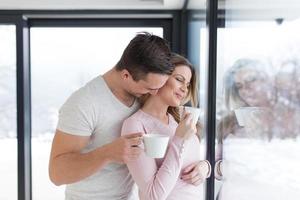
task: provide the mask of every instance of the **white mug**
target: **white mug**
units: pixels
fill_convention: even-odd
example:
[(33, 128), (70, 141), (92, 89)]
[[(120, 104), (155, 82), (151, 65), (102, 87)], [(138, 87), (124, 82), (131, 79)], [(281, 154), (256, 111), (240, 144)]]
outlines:
[(180, 106), (179, 108), (180, 116), (181, 120), (183, 116), (182, 117), (184, 110), (186, 114), (187, 113), (190, 113), (192, 115), (193, 123), (194, 124), (196, 124), (199, 118), (201, 113), (201, 109), (199, 108), (192, 107), (186, 106)]
[(168, 144), (169, 140), (169, 136), (164, 135), (155, 133), (148, 133), (150, 134), (145, 134), (143, 137), (143, 141), (146, 155), (147, 155), (152, 158), (163, 158), (165, 154)]
[(257, 107), (241, 107), (239, 108), (235, 110), (234, 110), (239, 126), (244, 126), (246, 125), (248, 121), (252, 120), (252, 118), (255, 118), (255, 113), (262, 111), (261, 108)]

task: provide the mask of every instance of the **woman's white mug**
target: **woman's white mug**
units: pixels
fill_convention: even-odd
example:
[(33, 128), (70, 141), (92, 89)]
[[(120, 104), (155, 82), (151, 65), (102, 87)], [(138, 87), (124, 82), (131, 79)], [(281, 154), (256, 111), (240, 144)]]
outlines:
[(169, 136), (164, 135), (155, 133), (144, 134), (143, 139), (144, 147), (146, 155), (147, 155), (152, 158), (163, 158), (165, 154), (168, 144), (169, 140)]
[(183, 115), (182, 117), (184, 110), (186, 113), (190, 113), (192, 115), (193, 123), (194, 124), (196, 124), (199, 118), (201, 113), (201, 109), (199, 108), (192, 107), (186, 106), (181, 106), (179, 107), (180, 119), (182, 119)]

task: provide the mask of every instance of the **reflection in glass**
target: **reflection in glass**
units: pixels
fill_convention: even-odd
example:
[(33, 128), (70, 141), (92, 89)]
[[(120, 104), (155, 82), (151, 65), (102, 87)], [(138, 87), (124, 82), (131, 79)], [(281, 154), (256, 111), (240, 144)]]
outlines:
[(0, 194), (0, 199), (17, 199), (17, 158), (16, 117), (16, 35), (15, 25), (0, 25), (0, 158), (1, 156), (0, 163), (0, 188), (2, 188)]
[(300, 123), (299, 119), (300, 113), (299, 73), (300, 69), (300, 37), (294, 32), (299, 32), (300, 20), (287, 21), (280, 25), (273, 22), (250, 21), (246, 22), (233, 22), (225, 28), (218, 30), (218, 59), (217, 112), (216, 170), (216, 185), (220, 185), (216, 192), (216, 199), (223, 200), (246, 200), (251, 199), (262, 200), (269, 199), (276, 200), (287, 199), (291, 200), (300, 198), (299, 187), (300, 167)]
[(64, 186), (58, 187), (54, 186), (50, 181), (48, 177), (48, 163), (52, 139), (56, 128), (58, 114), (58, 110), (70, 94), (77, 89), (93, 78), (106, 72), (116, 64), (129, 41), (134, 37), (137, 32), (146, 31), (162, 37), (163, 35), (163, 28), (151, 28), (142, 27), (138, 28), (31, 28), (31, 55), (32, 97), (32, 150), (33, 194), (33, 199), (45, 199), (64, 199)]

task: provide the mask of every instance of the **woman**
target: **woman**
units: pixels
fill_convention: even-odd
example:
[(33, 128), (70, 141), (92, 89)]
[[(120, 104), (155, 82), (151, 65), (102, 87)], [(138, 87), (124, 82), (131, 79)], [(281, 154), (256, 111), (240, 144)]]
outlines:
[[(169, 146), (164, 158), (160, 159), (154, 159), (149, 157), (143, 152), (136, 161), (126, 163), (129, 170), (139, 189), (139, 195), (141, 200), (164, 200), (162, 199), (173, 200), (183, 199), (190, 200), (199, 199), (203, 197), (201, 190), (201, 186), (196, 186), (185, 181), (187, 172), (181, 169), (186, 169), (192, 164), (199, 161), (200, 156), (199, 139), (196, 135), (196, 126), (192, 122), (192, 118), (190, 114), (185, 114), (182, 120), (179, 119), (178, 106), (182, 105), (190, 100), (195, 107), (196, 103), (196, 80), (195, 73), (190, 63), (180, 55), (174, 54), (171, 60), (175, 67), (174, 71), (164, 86), (158, 90), (157, 95), (149, 95), (141, 99), (142, 106), (140, 110), (124, 121), (122, 129), (122, 134), (126, 133), (141, 132), (145, 134), (149, 133), (153, 131), (170, 136)], [(210, 172), (210, 166), (207, 160), (199, 162), (201, 172), (199, 177), (195, 181), (201, 181), (209, 176)]]

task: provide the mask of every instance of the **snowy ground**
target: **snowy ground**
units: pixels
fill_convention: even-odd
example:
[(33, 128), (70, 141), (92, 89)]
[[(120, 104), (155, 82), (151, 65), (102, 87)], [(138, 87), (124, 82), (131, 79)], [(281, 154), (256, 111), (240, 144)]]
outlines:
[[(50, 139), (43, 140), (40, 138), (38, 139), (32, 139), (32, 171), (33, 175), (32, 180), (33, 187), (32, 192), (33, 196), (33, 200), (64, 200), (64, 186), (58, 187), (51, 183), (48, 177), (48, 166), (51, 143)], [(0, 186), (1, 190), (0, 195), (0, 200), (17, 200), (17, 144), (16, 139), (0, 139), (0, 152), (1, 157), (0, 164), (0, 175), (1, 173)]]
[(221, 192), (222, 196), (221, 200), (300, 200), (300, 138), (293, 140), (290, 139), (284, 140), (275, 139), (270, 142), (251, 139), (228, 138), (224, 144), (224, 176), (225, 178)]
[[(221, 192), (223, 200), (296, 200), (300, 199), (300, 137), (296, 140), (275, 140), (268, 142), (246, 139), (228, 138), (224, 144), (224, 168), (225, 180), (223, 184)], [(48, 136), (48, 139), (38, 138), (32, 139), (33, 161), (33, 200), (64, 200), (64, 186), (59, 187), (55, 186), (49, 181), (48, 174), (48, 163), (51, 141)], [(17, 200), (17, 144), (15, 139), (0, 139), (0, 146), (1, 157), (0, 164), (0, 175), (1, 173), (0, 186), (1, 190), (0, 197), (1, 200)]]

